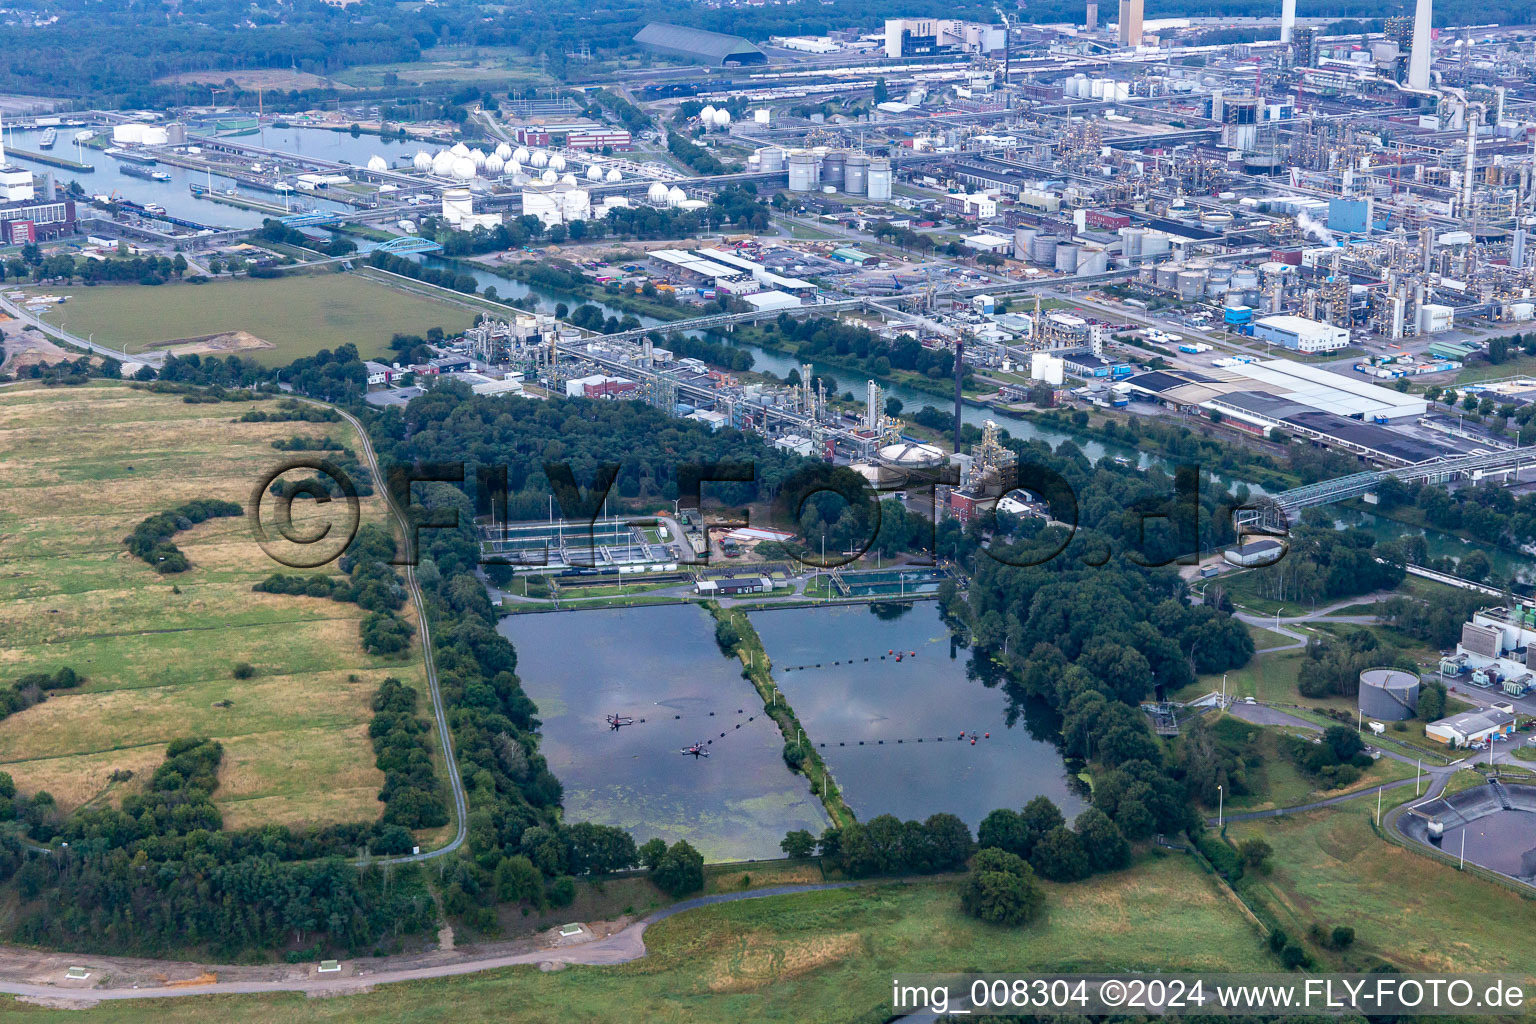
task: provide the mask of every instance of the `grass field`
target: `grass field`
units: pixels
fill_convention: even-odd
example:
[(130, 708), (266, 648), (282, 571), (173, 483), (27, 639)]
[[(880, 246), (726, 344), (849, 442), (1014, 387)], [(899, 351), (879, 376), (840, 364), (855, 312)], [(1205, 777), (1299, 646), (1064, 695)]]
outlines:
[[(1386, 958), (1408, 971), (1505, 972), (1527, 978), (1532, 974), (1529, 956), (1531, 905), (1503, 887), (1461, 872), (1377, 837), (1371, 828), (1374, 800), (1301, 815), (1232, 824), (1228, 834), (1235, 843), (1259, 835), (1273, 846), (1274, 872), (1257, 882), (1266, 899), (1282, 916), (1281, 925), (1292, 935), (1302, 935), (1313, 922), (1355, 927), (1357, 951)], [(1411, 789), (1387, 794), (1389, 806), (1414, 797)]]
[[(25, 793), (47, 789), (65, 810), (132, 792), (163, 759), (166, 741), (186, 735), (214, 736), (226, 747), (216, 795), (227, 826), (369, 820), (378, 815), (381, 780), (366, 733), (372, 695), (387, 674), (423, 686), (419, 661), (372, 659), (359, 646), (357, 606), (318, 599), (252, 593), (251, 584), (282, 568), (256, 546), (245, 517), (209, 520), (175, 536), (194, 568), (165, 577), (130, 555), (121, 541), (142, 518), (203, 496), (247, 503), (253, 485), (283, 457), (269, 445), (277, 437), (331, 435), (356, 449), (356, 440), (346, 423), (232, 423), (250, 405), (194, 404), (117, 384), (74, 389), (10, 388), (0, 392), (0, 485), (7, 497), (0, 509), (0, 679), (69, 665), (88, 681), (0, 722), (0, 765)], [(382, 497), (363, 498), (363, 521), (383, 520)], [(256, 667), (254, 679), (235, 680), (231, 668), (240, 661)], [(134, 778), (113, 786), (108, 779), (118, 769), (132, 770)]]
[[(1282, 750), (1280, 743), (1282, 733), (1303, 731), (1282, 728), (1250, 726), (1231, 717), (1224, 717), (1215, 724), (1218, 732), (1235, 737), (1252, 736), (1263, 759), (1259, 768), (1251, 774), (1248, 781), (1252, 792), (1228, 797), (1224, 805), (1232, 813), (1290, 807), (1367, 790), (1382, 784), (1413, 776), (1414, 767), (1385, 756), (1372, 764), (1354, 784), (1331, 789), (1322, 789), (1316, 781), (1304, 774)], [(1213, 806), (1206, 809), (1213, 812), (1218, 809)]]
[(386, 1020), (401, 1024), (548, 1021), (716, 1022), (740, 1020), (802, 1022), (883, 1020), (893, 971), (1277, 970), (1242, 909), (1184, 856), (1154, 857), (1127, 872), (1072, 886), (1048, 885), (1047, 919), (1022, 929), (992, 928), (960, 915), (954, 884), (942, 882), (830, 891), (720, 905), (669, 918), (646, 931), (647, 958), (618, 967), (572, 967), (552, 974), (525, 967), (438, 981), (382, 986), (368, 994), (316, 1000), (298, 996), (241, 997), (101, 1005), (86, 1011), (61, 1011), (18, 1005), (12, 1012), (16, 1020), (120, 1024), (261, 1020), (268, 1024), (326, 1024)]
[(274, 346), (239, 353), (264, 365), (277, 366), (351, 341), (365, 359), (385, 355), (390, 337), (396, 333), (424, 334), (429, 327), (440, 326), (452, 333), (472, 323), (469, 311), (422, 295), (407, 294), (352, 274), (311, 274), (268, 279), (221, 280), (201, 285), (178, 284), (154, 287), (135, 285), (84, 287), (69, 290), (70, 300), (47, 313), (46, 320), (83, 337), (94, 333), (94, 340), (130, 353), (142, 352), (163, 342), (243, 330)]

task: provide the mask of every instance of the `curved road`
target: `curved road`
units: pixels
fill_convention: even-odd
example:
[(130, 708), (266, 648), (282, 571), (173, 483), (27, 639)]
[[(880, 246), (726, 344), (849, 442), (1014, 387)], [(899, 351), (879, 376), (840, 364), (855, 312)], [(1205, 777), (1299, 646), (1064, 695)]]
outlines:
[[(465, 841), (467, 834), (467, 800), (453, 750), (452, 739), (440, 691), (427, 613), (413, 563), (403, 567), (405, 580), (417, 613), (423, 657), (431, 702), (455, 809), (456, 831), (454, 838), (443, 846), (428, 852), (370, 859), (370, 863), (401, 863), (426, 860), (442, 856), (457, 850)], [(335, 409), (357, 432), (363, 455), (378, 487), (408, 542), (411, 536), (410, 525), (404, 510), (399, 507), (388, 487), (380, 468), (375, 450), (364, 426), (354, 415), (338, 407), (312, 401), (313, 404)]]
[(139, 355), (132, 355), (100, 345), (48, 323), (7, 298), (0, 296), (0, 309), (24, 324), (35, 328), (43, 333), (89, 353), (111, 358), (121, 362), (130, 362), (160, 366), (165, 360), (165, 352), (152, 352)]
[[(377, 970), (336, 978), (306, 977), (275, 981), (242, 981), (147, 988), (77, 988), (0, 980), (0, 992), (37, 999), (90, 1001), (174, 998), (190, 996), (300, 992), (313, 996), (355, 993), (376, 985), (463, 975), (513, 966), (549, 963), (568, 965), (614, 965), (643, 958), (647, 953), (642, 935), (649, 926), (676, 914), (705, 906), (736, 901), (871, 884), (900, 883), (899, 878), (853, 882), (834, 882), (773, 887), (746, 892), (715, 894), (683, 901), (656, 911), (605, 938), (579, 944), (420, 967)], [(110, 972), (111, 960), (83, 957), (80, 962), (93, 970)]]

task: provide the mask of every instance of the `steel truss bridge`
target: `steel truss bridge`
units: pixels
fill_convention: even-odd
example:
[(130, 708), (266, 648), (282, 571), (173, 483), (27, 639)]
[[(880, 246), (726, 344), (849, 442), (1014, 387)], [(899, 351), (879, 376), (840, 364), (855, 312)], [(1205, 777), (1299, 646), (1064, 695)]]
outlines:
[(1257, 501), (1256, 507), (1240, 510), (1233, 518), (1239, 532), (1280, 534), (1288, 531), (1297, 514), (1306, 508), (1326, 505), (1368, 494), (1386, 481), (1441, 483), (1493, 473), (1514, 472), (1517, 476), (1521, 467), (1536, 464), (1536, 448), (1516, 448), (1497, 452), (1445, 457), (1388, 470), (1362, 472), (1289, 490)]

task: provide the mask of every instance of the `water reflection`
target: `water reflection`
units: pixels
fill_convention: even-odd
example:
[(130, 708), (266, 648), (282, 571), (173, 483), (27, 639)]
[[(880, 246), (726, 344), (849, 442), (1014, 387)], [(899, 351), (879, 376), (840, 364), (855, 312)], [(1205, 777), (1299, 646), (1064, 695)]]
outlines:
[(1070, 819), (1084, 807), (1053, 740), (1056, 728), (1043, 704), (1016, 699), (993, 671), (955, 645), (935, 603), (920, 602), (898, 615), (857, 606), (772, 610), (750, 616), (774, 664), (774, 675), (861, 820), (884, 812), (918, 820), (936, 812), (956, 813), (974, 829), (986, 814), (999, 807), (1020, 808), (1038, 794), (1051, 798)]
[[(792, 774), (782, 760), (783, 740), (735, 661), (722, 656), (713, 640), (713, 621), (700, 607), (689, 605), (507, 617), (498, 628), (518, 649), (518, 673), (543, 722), (541, 750), (564, 787), (565, 821), (596, 821), (629, 829), (639, 843), (656, 836), (670, 842), (685, 838), (712, 861), (780, 856), (779, 842), (787, 831), (803, 828), (819, 835), (829, 822), (803, 777)], [(635, 724), (611, 731), (605, 720), (609, 714), (634, 717)], [(705, 742), (709, 757), (696, 759), (678, 753), (695, 742)]]

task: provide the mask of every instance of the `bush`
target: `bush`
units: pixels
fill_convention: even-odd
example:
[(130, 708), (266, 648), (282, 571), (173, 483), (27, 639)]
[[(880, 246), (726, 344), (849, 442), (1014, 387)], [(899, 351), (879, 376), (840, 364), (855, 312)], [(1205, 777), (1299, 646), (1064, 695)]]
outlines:
[(697, 891), (703, 887), (703, 859), (701, 854), (685, 841), (679, 841), (670, 847), (657, 865), (652, 874), (653, 881), (662, 891), (675, 898)]
[(1334, 949), (1345, 949), (1352, 945), (1355, 939), (1355, 930), (1348, 926), (1336, 926), (1332, 930), (1330, 937), (1330, 942)]
[(1307, 964), (1310, 958), (1302, 947), (1294, 943), (1289, 943), (1283, 947), (1280, 953), (1282, 964), (1289, 970), (1297, 969)]
[(234, 665), (232, 671), (233, 678), (240, 680), (247, 680), (253, 678), (256, 673), (256, 669), (249, 662), (239, 662)]
[(1035, 919), (1044, 905), (1044, 893), (1035, 878), (1035, 873), (1028, 863), (1016, 855), (997, 848), (983, 848), (974, 859), (971, 872), (962, 889), (962, 907), (967, 914), (992, 924), (1011, 926), (1024, 924)]

